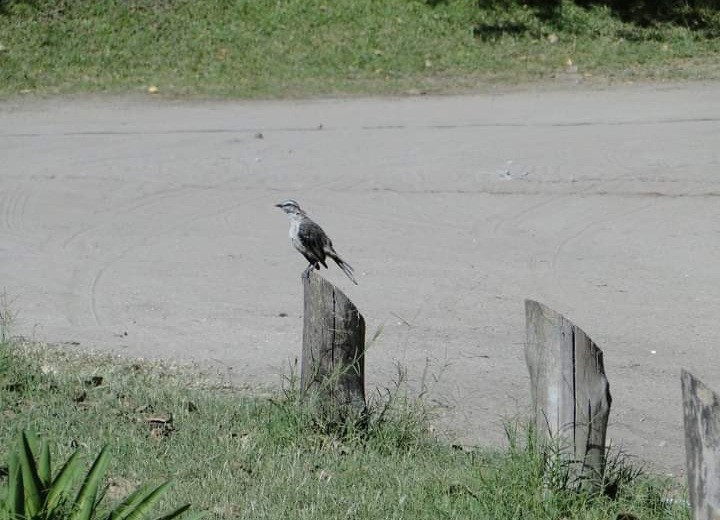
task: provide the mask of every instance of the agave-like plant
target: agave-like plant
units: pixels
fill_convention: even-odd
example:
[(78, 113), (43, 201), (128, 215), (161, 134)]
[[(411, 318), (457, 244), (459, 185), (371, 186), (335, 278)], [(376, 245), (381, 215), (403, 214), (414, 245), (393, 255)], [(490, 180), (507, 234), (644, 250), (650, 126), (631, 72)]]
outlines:
[[(79, 490), (75, 493), (74, 484), (83, 470), (81, 465), (80, 450), (75, 451), (53, 478), (48, 440), (24, 431), (19, 434), (17, 449), (10, 456), (6, 486), (0, 490), (0, 520), (140, 520), (149, 518), (149, 512), (171, 483), (166, 482), (154, 488), (140, 488), (129, 495), (110, 511), (101, 515), (100, 504), (104, 496), (104, 491), (98, 493), (110, 457), (104, 446), (83, 479)], [(156, 520), (172, 520), (190, 509), (190, 503), (185, 505), (161, 517)], [(200, 514), (191, 518), (201, 518)]]

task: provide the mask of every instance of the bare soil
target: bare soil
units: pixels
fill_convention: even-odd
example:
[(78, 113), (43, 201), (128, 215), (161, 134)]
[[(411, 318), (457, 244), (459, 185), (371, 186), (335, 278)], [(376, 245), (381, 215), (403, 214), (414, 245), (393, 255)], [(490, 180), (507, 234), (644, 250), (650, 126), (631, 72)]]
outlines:
[(466, 96), (270, 102), (202, 102), (115, 98), (19, 100), (0, 103), (0, 278), (18, 315), (13, 332), (39, 340), (139, 357), (191, 360), (214, 365), (236, 383), (252, 386), (276, 383), (300, 351), (302, 299), (300, 275), (306, 264), (288, 243), (286, 215), (272, 205), (291, 196), (331, 235), (337, 250), (355, 269), (360, 286), (355, 286), (334, 266), (322, 273), (341, 287), (365, 314), (370, 334), (383, 328), (367, 357), (369, 388), (388, 386), (397, 377), (396, 362), (405, 367), (416, 390), (426, 388), (440, 429), (470, 445), (502, 442), (502, 420), (526, 412), (529, 382), (524, 361), (524, 297), (540, 300), (580, 325), (603, 349), (613, 400), (609, 440), (660, 470), (680, 474), (684, 461), (679, 371), (683, 366), (720, 391), (720, 320), (720, 83), (525, 90)]

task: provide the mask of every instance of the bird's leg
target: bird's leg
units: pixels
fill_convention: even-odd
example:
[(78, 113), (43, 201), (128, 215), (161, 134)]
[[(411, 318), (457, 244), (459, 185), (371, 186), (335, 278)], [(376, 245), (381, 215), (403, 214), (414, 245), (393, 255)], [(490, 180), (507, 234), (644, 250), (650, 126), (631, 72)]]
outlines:
[(309, 279), (310, 272), (313, 270), (314, 266), (314, 264), (312, 263), (310, 263), (307, 268), (303, 271), (303, 275), (304, 277)]

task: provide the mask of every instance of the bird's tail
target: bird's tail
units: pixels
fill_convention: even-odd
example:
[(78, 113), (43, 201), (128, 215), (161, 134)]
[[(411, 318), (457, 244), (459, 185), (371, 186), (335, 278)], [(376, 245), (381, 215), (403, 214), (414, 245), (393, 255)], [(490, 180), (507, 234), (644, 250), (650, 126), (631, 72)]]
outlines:
[(348, 277), (355, 285), (359, 285), (358, 284), (354, 277), (354, 271), (351, 265), (343, 261), (334, 251), (332, 253), (328, 252), (328, 256), (332, 258), (338, 266)]

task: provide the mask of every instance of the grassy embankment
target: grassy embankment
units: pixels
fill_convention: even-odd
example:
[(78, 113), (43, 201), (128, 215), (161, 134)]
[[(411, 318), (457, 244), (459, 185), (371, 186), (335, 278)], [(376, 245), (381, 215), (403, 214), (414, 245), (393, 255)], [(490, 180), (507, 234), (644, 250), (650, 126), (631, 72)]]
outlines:
[(486, 1), (480, 9), (477, 0), (453, 0), (434, 2), (411, 0), (230, 0), (207, 2), (184, 0), (132, 0), (96, 1), (0, 0), (0, 96), (22, 93), (143, 92), (156, 85), (161, 95), (268, 97), (421, 91), (442, 92), (485, 88), (489, 85), (561, 80), (582, 81), (670, 80), (720, 77), (720, 40), (712, 37), (720, 27), (698, 30), (679, 23), (661, 23), (647, 28), (621, 19), (605, 7), (581, 8), (566, 0), (549, 15), (512, 1)]
[(111, 454), (109, 498), (124, 496), (141, 484), (157, 484), (168, 478), (176, 483), (157, 510), (161, 511), (192, 501), (194, 510), (207, 510), (210, 518), (279, 519), (440, 519), (615, 519), (619, 513), (630, 513), (641, 519), (687, 519), (687, 507), (666, 499), (676, 483), (639, 473), (622, 461), (609, 470), (608, 480), (620, 479), (613, 500), (605, 495), (592, 498), (567, 490), (561, 467), (545, 465), (548, 453), (528, 442), (526, 434), (509, 435), (510, 444), (503, 448), (458, 449), (435, 439), (428, 429), (427, 415), (421, 404), (394, 390), (377, 401), (367, 431), (349, 431), (342, 435), (328, 433), (297, 400), (291, 388), (270, 397), (251, 396), (211, 382), (188, 368), (168, 367), (71, 353), (58, 349), (7, 343), (0, 345), (0, 470), (19, 430), (30, 427), (49, 437), (56, 467), (78, 446), (86, 452), (87, 462), (107, 443)]

